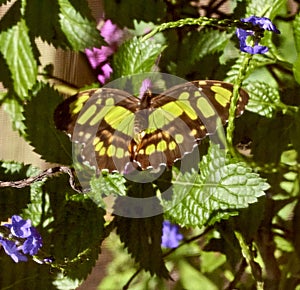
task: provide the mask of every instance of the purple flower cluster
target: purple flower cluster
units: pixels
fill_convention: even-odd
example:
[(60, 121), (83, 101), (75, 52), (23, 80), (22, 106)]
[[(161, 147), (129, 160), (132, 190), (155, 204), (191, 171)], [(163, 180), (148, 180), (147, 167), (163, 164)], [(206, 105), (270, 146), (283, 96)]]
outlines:
[[(268, 47), (260, 45), (258, 43), (260, 39), (256, 37), (255, 32), (251, 30), (245, 30), (241, 28), (237, 28), (236, 32), (238, 39), (239, 37), (240, 45), (240, 50), (244, 52), (246, 52), (250, 54), (263, 54), (267, 52), (268, 51)], [(243, 22), (248, 22), (254, 24), (252, 25), (257, 25), (261, 28), (265, 30), (268, 30), (279, 34), (280, 32), (276, 27), (271, 21), (269, 18), (264, 17), (250, 16), (250, 17), (242, 19), (240, 20)], [(247, 42), (248, 37), (250, 37), (255, 45), (248, 45)]]
[(177, 248), (180, 242), (183, 238), (183, 236), (179, 231), (179, 227), (176, 225), (166, 220), (163, 223), (163, 232), (161, 246), (167, 248)]
[(22, 261), (26, 261), (28, 260), (26, 255), (36, 255), (38, 251), (42, 246), (42, 239), (36, 228), (31, 225), (31, 221), (22, 219), (19, 215), (12, 215), (12, 224), (4, 224), (4, 226), (11, 230), (8, 238), (1, 236), (0, 239), (0, 243), (3, 247), (5, 251), (16, 263)]
[(108, 46), (102, 46), (99, 48), (85, 49), (86, 55), (93, 69), (99, 70), (98, 79), (101, 84), (104, 84), (110, 77), (113, 71), (109, 63), (109, 58), (117, 49), (123, 41), (125, 36), (124, 31), (120, 29), (114, 24), (110, 20), (106, 20), (100, 30), (100, 34), (104, 39)]

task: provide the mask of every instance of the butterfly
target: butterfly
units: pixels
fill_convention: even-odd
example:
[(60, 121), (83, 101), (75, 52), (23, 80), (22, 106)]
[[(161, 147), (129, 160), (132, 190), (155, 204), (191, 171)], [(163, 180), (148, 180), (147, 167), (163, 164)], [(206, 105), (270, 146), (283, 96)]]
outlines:
[[(83, 160), (100, 170), (117, 171), (125, 173), (129, 163), (143, 170), (150, 168), (158, 168), (161, 164), (171, 168), (175, 161), (181, 159), (195, 148), (206, 136), (215, 132), (218, 126), (218, 119), (224, 125), (228, 121), (230, 102), (234, 85), (220, 81), (206, 80), (204, 81), (194, 81), (174, 86), (159, 94), (154, 94), (147, 89), (140, 99), (125, 91), (113, 88), (92, 89), (80, 92), (59, 104), (54, 113), (54, 119), (57, 128), (68, 133), (74, 142), (80, 144), (80, 154)], [(240, 88), (236, 112), (236, 117), (243, 113), (249, 98), (248, 92)]]

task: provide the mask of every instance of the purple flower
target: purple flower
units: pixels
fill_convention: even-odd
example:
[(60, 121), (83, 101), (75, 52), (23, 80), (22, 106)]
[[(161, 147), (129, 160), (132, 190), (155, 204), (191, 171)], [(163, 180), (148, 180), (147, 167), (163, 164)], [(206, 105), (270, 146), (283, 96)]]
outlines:
[(42, 238), (36, 229), (36, 228), (31, 225), (31, 221), (22, 219), (19, 215), (13, 215), (11, 224), (4, 224), (4, 226), (10, 229), (9, 238), (4, 237), (0, 237), (0, 243), (3, 247), (6, 253), (11, 256), (12, 259), (16, 262), (23, 261), (27, 261), (27, 257), (22, 254), (36, 255), (38, 251), (42, 246)]
[(9, 228), (10, 228), (12, 234), (16, 237), (22, 238), (26, 238), (30, 236), (31, 234), (31, 221), (29, 220), (23, 220), (20, 216), (16, 215), (13, 215), (12, 218), (12, 223), (10, 224), (5, 224), (3, 225)]
[(142, 98), (145, 92), (152, 87), (152, 83), (151, 79), (147, 78), (145, 79), (144, 79), (140, 88), (139, 94), (139, 98)]
[(161, 246), (167, 248), (174, 248), (178, 247), (180, 241), (183, 239), (183, 235), (179, 232), (179, 228), (177, 225), (173, 224), (168, 221), (164, 221), (163, 224), (163, 232)]
[(108, 60), (109, 56), (111, 56), (114, 52), (112, 48), (104, 46), (101, 46), (100, 50), (99, 48), (85, 49), (85, 52), (93, 69), (95, 69), (100, 65)]
[[(258, 42), (259, 44), (260, 37), (257, 36), (254, 31), (250, 30), (245, 30), (241, 28), (237, 28), (236, 33), (238, 38), (240, 42), (240, 50), (251, 54), (263, 54), (267, 52), (268, 51), (268, 47), (259, 45)], [(265, 30), (268, 30), (277, 33), (281, 33), (271, 21), (269, 18), (263, 17), (250, 16), (250, 17), (242, 19), (240, 20), (243, 22), (248, 22), (254, 24), (252, 25), (257, 25), (261, 28)], [(248, 45), (247, 40), (249, 36), (251, 41), (251, 38), (253, 43), (252, 45)]]
[(109, 58), (117, 49), (123, 41), (125, 36), (124, 31), (120, 29), (108, 19), (104, 23), (100, 30), (100, 34), (104, 39), (109, 46), (102, 46), (99, 48), (85, 49), (86, 55), (93, 69), (99, 70), (98, 78), (99, 82), (103, 84), (109, 79), (113, 71), (109, 63)]
[(42, 246), (42, 238), (36, 229), (37, 228), (31, 227), (31, 234), (26, 240), (23, 245), (22, 249), (24, 253), (24, 254), (35, 255), (36, 255), (38, 251)]
[(27, 262), (26, 261), (28, 260), (27, 257), (20, 252), (19, 249), (14, 241), (3, 239), (5, 238), (0, 238), (0, 242), (4, 249), (7, 255), (8, 255), (17, 263), (21, 261)]
[(265, 17), (250, 16), (250, 17), (242, 19), (240, 20), (243, 22), (249, 22), (253, 24), (253, 25), (257, 25), (261, 27), (262, 29), (267, 30), (274, 32), (278, 34), (280, 34), (280, 32), (274, 24), (273, 24), (269, 18)]
[(109, 46), (116, 50), (119, 45), (123, 42), (124, 35), (124, 31), (120, 29), (108, 19), (109, 20), (106, 20), (100, 30), (100, 33), (101, 35)]
[(111, 74), (113, 71), (109, 63), (105, 63), (101, 68), (102, 74), (99, 74), (98, 77), (99, 82), (103, 84), (105, 83), (107, 79), (109, 79)]

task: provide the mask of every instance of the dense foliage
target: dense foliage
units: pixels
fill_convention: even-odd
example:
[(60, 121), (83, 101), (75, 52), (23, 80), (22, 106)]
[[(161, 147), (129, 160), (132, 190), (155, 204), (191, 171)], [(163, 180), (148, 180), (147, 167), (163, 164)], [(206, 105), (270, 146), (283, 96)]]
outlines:
[[(75, 289), (85, 280), (97, 261), (104, 239), (113, 256), (112, 262), (107, 267), (107, 275), (101, 282), (99, 289), (197, 289), (300, 289), (300, 235), (297, 227), (300, 222), (299, 180), (300, 176), (300, 11), (298, 2), (278, 0), (210, 1), (208, 5), (202, 5), (202, 1), (160, 0), (104, 0), (105, 18), (118, 27), (112, 33), (119, 33), (121, 41), (111, 40), (105, 32), (98, 31), (86, 1), (64, 0), (16, 0), (0, 21), (0, 80), (6, 89), (0, 92), (1, 105), (11, 118), (13, 126), (45, 161), (66, 166), (42, 174), (39, 168), (9, 160), (2, 160), (0, 164), (0, 220), (4, 221), (15, 215), (30, 219), (44, 241), (41, 250), (27, 262), (15, 263), (2, 249), (0, 257), (1, 276), (0, 285), (2, 289)], [(99, 87), (105, 82), (127, 76), (157, 70), (189, 80), (221, 80), (234, 84), (233, 98), (237, 96), (239, 85), (248, 91), (250, 98), (245, 112), (240, 118), (234, 119), (234, 103), (231, 109), (227, 131), (227, 150), (205, 139), (199, 147), (201, 162), (194, 168), (181, 173), (177, 164), (152, 183), (134, 183), (118, 173), (103, 173), (88, 180), (89, 191), (80, 192), (78, 185), (71, 182), (72, 172), (64, 168), (73, 168), (72, 145), (67, 135), (56, 129), (53, 116), (55, 109), (63, 100), (61, 86), (56, 86), (48, 67), (41, 67), (39, 60), (40, 53), (35, 41), (37, 37), (57, 48), (72, 50), (86, 55), (99, 82), (87, 86)], [(164, 213), (138, 219), (119, 215), (106, 215), (104, 198), (111, 195), (116, 196), (115, 209), (123, 196), (143, 198), (157, 196), (171, 185), (172, 195), (158, 203)], [(278, 29), (258, 28), (255, 24), (247, 26), (240, 19), (253, 16), (270, 18)], [(254, 46), (249, 50), (248, 36), (254, 36)], [(13, 181), (28, 180), (16, 189)], [(95, 53), (101, 53), (102, 60), (95, 59)], [(180, 226), (180, 230), (175, 226), (163, 220), (168, 220)], [(219, 8), (224, 5), (228, 8), (225, 12)], [(10, 1), (0, 0), (2, 6)], [(4, 235), (5, 228), (0, 231)]]

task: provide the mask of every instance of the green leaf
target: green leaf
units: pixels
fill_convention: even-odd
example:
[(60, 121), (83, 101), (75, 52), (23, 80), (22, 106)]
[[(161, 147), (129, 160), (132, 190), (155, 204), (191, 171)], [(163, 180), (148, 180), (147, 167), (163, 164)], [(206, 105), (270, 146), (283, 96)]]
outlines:
[(293, 29), (295, 44), (298, 54), (300, 53), (300, 13), (298, 13), (295, 17), (295, 19), (293, 21)]
[(202, 251), (201, 254), (201, 272), (203, 273), (208, 272), (208, 273), (212, 272), (222, 265), (226, 262), (226, 256), (220, 253)]
[(82, 284), (83, 280), (75, 279), (70, 278), (66, 276), (62, 273), (59, 273), (56, 277), (55, 281), (53, 281), (53, 284), (57, 290), (65, 290), (76, 289)]
[(3, 106), (4, 111), (8, 113), (11, 119), (13, 128), (14, 130), (18, 130), (21, 135), (25, 137), (25, 130), (26, 128), (24, 124), (23, 108), (23, 104), (21, 104), (20, 100), (13, 96), (8, 97), (4, 99)]
[(94, 20), (89, 19), (79, 13), (72, 5), (69, 0), (58, 0), (60, 8), (60, 12), (59, 16), (60, 20), (61, 28), (68, 40), (73, 49), (77, 51), (82, 51), (86, 48), (96, 47), (100, 47), (103, 43), (100, 33), (96, 28), (96, 24)]
[(293, 71), (295, 79), (299, 85), (300, 83), (300, 54), (298, 54), (297, 60), (294, 62), (293, 67)]
[(136, 36), (132, 39), (127, 41), (120, 46), (118, 50), (114, 55), (112, 64), (114, 69), (113, 77), (115, 79), (129, 75), (141, 73), (150, 72), (154, 66), (157, 59), (159, 55), (165, 47), (150, 40), (141, 42)]
[(68, 137), (62, 132), (56, 129), (54, 123), (53, 116), (55, 108), (62, 99), (60, 95), (55, 90), (48, 86), (42, 86), (24, 108), (24, 113), (26, 129), (27, 139), (34, 148), (35, 152), (41, 155), (43, 159), (49, 162), (69, 165), (72, 164), (72, 146)]
[(65, 174), (56, 176), (46, 181), (43, 188), (45, 193), (49, 196), (51, 210), (54, 221), (47, 226), (48, 234), (45, 238), (46, 242), (45, 247), (45, 251), (50, 251), (58, 264), (64, 265), (66, 272), (64, 274), (73, 280), (78, 279), (85, 279), (97, 260), (103, 235), (104, 225), (104, 219), (105, 211), (97, 206), (94, 202), (85, 195), (74, 192), (69, 185), (69, 176)]
[(295, 150), (298, 152), (298, 157), (297, 159), (299, 162), (300, 158), (300, 137), (299, 139), (300, 133), (300, 111), (296, 114), (295, 115), (293, 121), (290, 126), (289, 131), (290, 138)]
[[(161, 243), (163, 215), (159, 214), (152, 217), (149, 217), (152, 212), (151, 209), (156, 209), (160, 207), (159, 200), (155, 199), (156, 191), (152, 183), (136, 183), (128, 181), (127, 188), (127, 196), (131, 198), (124, 201), (124, 197), (117, 197), (113, 207), (114, 211), (118, 214), (115, 218), (115, 222), (117, 229), (117, 233), (120, 237), (121, 242), (123, 242), (129, 253), (140, 266), (144, 271), (149, 271), (151, 275), (156, 275), (159, 277), (168, 278), (169, 276), (168, 271), (164, 263), (162, 254)], [(143, 203), (143, 197), (147, 202), (149, 197), (152, 197), (154, 200), (153, 204), (149, 206), (149, 204)], [(140, 203), (133, 205), (132, 198), (140, 199)], [(144, 211), (148, 211), (149, 209), (150, 211), (146, 218), (143, 217)], [(130, 218), (135, 215), (143, 218)], [(147, 205), (149, 208), (143, 208), (143, 205)], [(129, 203), (126, 207), (126, 201)]]
[(245, 163), (230, 159), (226, 157), (224, 150), (219, 149), (217, 145), (212, 145), (209, 150), (208, 154), (204, 156), (199, 165), (200, 170), (200, 174), (188, 172), (180, 175), (177, 170), (177, 179), (173, 181), (173, 187), (174, 193), (172, 202), (163, 202), (168, 214), (175, 221), (183, 226), (202, 226), (206, 224), (212, 224), (224, 218), (227, 218), (232, 215), (237, 215), (237, 209), (246, 208), (251, 203), (256, 202), (258, 197), (264, 195), (264, 190), (268, 189), (269, 185), (248, 167)]
[(198, 289), (199, 285), (201, 285), (201, 289), (210, 290), (215, 290), (219, 289), (211, 280), (206, 277), (198, 270), (193, 267), (187, 262), (185, 260), (181, 260), (178, 264), (179, 269), (180, 273), (180, 280), (184, 289)]
[(104, 7), (105, 13), (107, 18), (112, 20), (112, 22), (118, 24), (122, 27), (125, 26), (133, 29), (133, 19), (138, 21), (142, 20), (146, 22), (152, 22), (156, 23), (166, 16), (166, 11), (167, 7), (164, 1), (158, 0), (144, 0), (146, 1), (134, 0), (121, 1), (115, 0), (104, 0)]
[[(25, 187), (20, 189), (11, 187), (1, 188), (0, 203), (0, 220), (4, 221), (9, 217), (10, 217), (14, 214), (20, 214), (22, 209), (24, 209), (30, 201), (30, 187)], [(0, 181), (16, 181), (24, 179), (30, 176), (31, 171), (30, 166), (15, 162), (0, 162)]]
[(250, 98), (246, 108), (247, 110), (268, 118), (272, 118), (275, 115), (277, 111), (281, 109), (280, 104), (281, 104), (280, 97), (278, 90), (270, 85), (263, 82), (257, 82), (249, 83), (243, 86), (248, 92), (250, 94)]
[(0, 51), (5, 59), (10, 71), (12, 75), (13, 82), (13, 86), (15, 91), (21, 99), (25, 99), (28, 95), (28, 90), (30, 90), (36, 82), (37, 74), (37, 64), (33, 54), (30, 39), (28, 35), (28, 29), (24, 20), (22, 20), (16, 24), (18, 25), (12, 26), (9, 30), (1, 32), (0, 37)]
[[(252, 139), (252, 152), (254, 160), (260, 164), (265, 163), (272, 163), (277, 164), (280, 160), (281, 154), (287, 147), (290, 142), (291, 126), (293, 119), (287, 116), (278, 115), (276, 119), (259, 118), (257, 122), (249, 122), (249, 128), (254, 127), (249, 130), (248, 138)], [(246, 120), (243, 121), (247, 122)]]
[(226, 34), (228, 33), (221, 32), (218, 30), (206, 29), (208, 30), (201, 31), (201, 33), (197, 31), (196, 32), (192, 34), (192, 39), (188, 39), (188, 42), (191, 44), (190, 49), (190, 55), (192, 59), (193, 62), (202, 58), (206, 55), (211, 54), (218, 52), (223, 51), (231, 36), (231, 34)]
[[(251, 75), (251, 80), (256, 76), (260, 81), (263, 77), (263, 80), (268, 82), (269, 78), (268, 77), (267, 70), (262, 71), (262, 73), (257, 76), (256, 75), (256, 73), (261, 72), (257, 69), (269, 64), (273, 64), (273, 60), (271, 60), (262, 55), (258, 54), (254, 54), (256, 55), (253, 55), (245, 73), (245, 79)], [(246, 58), (248, 57), (247, 54), (240, 54), (240, 55), (235, 62), (230, 68), (230, 69), (227, 73), (226, 72), (227, 76), (224, 80), (224, 81), (232, 83), (234, 83), (239, 76), (241, 66), (242, 66)], [(258, 81), (255, 78), (254, 81)]]
[(21, 11), (21, 1), (14, 1), (14, 3), (6, 10), (4, 16), (3, 14), (3, 18), (1, 15), (0, 26), (2, 31), (6, 31), (17, 24), (21, 19), (22, 18)]
[(69, 44), (67, 40), (61, 29), (59, 21), (59, 5), (57, 0), (47, 0), (43, 1), (35, 0), (31, 0), (26, 3), (25, 18), (27, 24), (29, 28), (29, 32), (32, 38), (39, 37), (43, 40), (54, 45), (56, 47), (65, 47)]
[(247, 6), (246, 9), (246, 16), (248, 17), (254, 15), (261, 17), (263, 16), (272, 19), (275, 17), (281, 8), (285, 5), (286, 5), (286, 1), (284, 0), (263, 0), (259, 1), (255, 0), (251, 0)]
[(117, 228), (117, 233), (127, 249), (129, 253), (144, 271), (149, 271), (151, 275), (157, 275), (158, 277), (169, 278), (168, 271), (164, 263), (161, 246), (161, 241), (163, 217), (162, 215), (155, 215), (157, 216), (146, 218), (128, 218), (119, 216), (115, 216), (115, 220)]
[(103, 197), (106, 197), (111, 195), (114, 196), (125, 196), (126, 194), (125, 178), (121, 175), (117, 173), (111, 174), (100, 173), (97, 177), (93, 176), (90, 181), (91, 191), (86, 194), (98, 205), (104, 207)]

